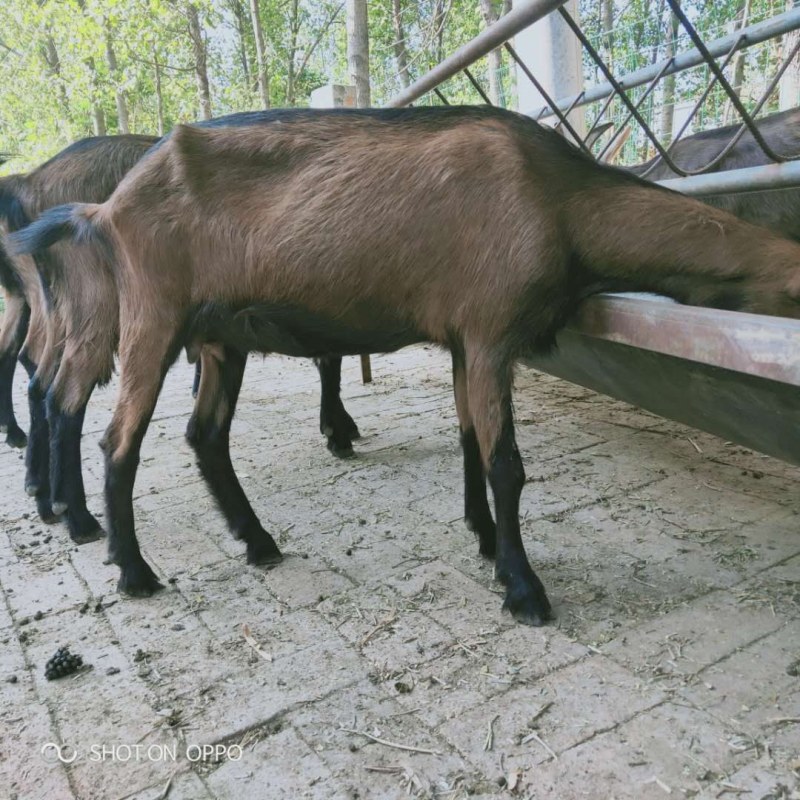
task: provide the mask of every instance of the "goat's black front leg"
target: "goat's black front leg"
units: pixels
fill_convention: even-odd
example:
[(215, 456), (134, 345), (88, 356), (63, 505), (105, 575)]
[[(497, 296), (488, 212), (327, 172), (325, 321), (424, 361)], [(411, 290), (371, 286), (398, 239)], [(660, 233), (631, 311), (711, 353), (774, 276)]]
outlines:
[(103, 531), (99, 523), (86, 507), (86, 497), (82, 474), (81, 451), (81, 440), (86, 408), (85, 404), (74, 415), (63, 412), (50, 390), (47, 394), (47, 413), (50, 432), (50, 483), (52, 508), (55, 513), (66, 513), (66, 521), (71, 539), (79, 544), (97, 540), (102, 537)]
[(320, 430), (327, 439), (327, 447), (336, 457), (347, 458), (353, 455), (352, 440), (360, 438), (360, 433), (356, 424), (343, 405), (340, 392), (342, 359), (338, 357), (323, 357), (314, 360), (320, 375), (321, 385)]
[(49, 477), (49, 454), (50, 444), (49, 427), (47, 419), (45, 394), (36, 375), (36, 365), (23, 355), (20, 360), (28, 373), (30, 380), (28, 386), (28, 398), (30, 421), (29, 439), (25, 459), (26, 467), (25, 492), (36, 499), (37, 511), (42, 521), (49, 525), (59, 520), (59, 515), (52, 510)]
[(247, 561), (252, 564), (270, 564), (279, 562), (282, 558), (279, 548), (267, 531), (262, 527), (239, 482), (230, 459), (229, 435), (246, 364), (246, 355), (227, 347), (206, 345), (201, 352), (202, 369), (200, 383), (194, 411), (189, 423), (186, 436), (196, 455), (200, 471), (235, 537), (245, 541), (247, 548)]

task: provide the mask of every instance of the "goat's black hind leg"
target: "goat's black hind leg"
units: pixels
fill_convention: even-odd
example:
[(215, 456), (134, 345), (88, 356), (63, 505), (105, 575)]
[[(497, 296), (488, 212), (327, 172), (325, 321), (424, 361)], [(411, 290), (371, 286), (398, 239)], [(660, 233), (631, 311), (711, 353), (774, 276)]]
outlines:
[(195, 372), (193, 380), (192, 391), (192, 397), (196, 398), (199, 390), (201, 377), (201, 363), (199, 359), (198, 360), (195, 367)]
[(511, 398), (511, 364), (503, 358), (503, 353), (486, 348), (467, 355), (467, 381), (470, 411), (474, 420), (476, 437), (494, 497), (497, 526), (496, 576), (507, 588), (504, 608), (509, 610), (518, 621), (534, 625), (542, 625), (552, 617), (552, 609), (543, 585), (531, 567), (526, 555), (521, 536), (519, 520), (519, 500), (525, 477), (522, 461), (515, 442)]
[(452, 352), (453, 383), (456, 406), (460, 426), (464, 471), (464, 517), (466, 526), (477, 535), (479, 542), (479, 553), (485, 557), (494, 559), (496, 551), (496, 527), (490, 511), (487, 497), (486, 478), (472, 417), (470, 413), (464, 355), (460, 345), (455, 345)]
[(25, 460), (26, 465), (25, 490), (28, 495), (35, 498), (39, 516), (43, 522), (50, 525), (60, 518), (52, 509), (49, 479), (49, 452), (50, 446), (49, 427), (47, 419), (45, 395), (36, 376), (36, 365), (26, 358), (20, 359), (30, 377), (28, 388), (28, 399), (30, 418), (29, 440)]
[(343, 405), (340, 392), (342, 359), (338, 357), (323, 357), (314, 360), (320, 375), (321, 384), (320, 431), (327, 439), (327, 447), (336, 457), (345, 458), (353, 455), (352, 440), (360, 438), (360, 433), (356, 424)]
[(12, 395), (14, 374), (17, 361), (16, 353), (10, 352), (0, 356), (0, 432), (6, 432), (6, 442), (9, 446), (17, 448), (25, 447), (27, 440), (25, 433), (18, 425), (14, 412)]
[(230, 459), (229, 434), (246, 365), (246, 356), (235, 350), (217, 345), (205, 345), (201, 352), (202, 367), (200, 384), (194, 411), (187, 429), (187, 439), (195, 451), (200, 471), (235, 537), (245, 541), (247, 548), (247, 561), (252, 564), (273, 564), (283, 559), (276, 543), (259, 522), (237, 478)]
[(2, 333), (0, 333), (0, 432), (6, 433), (6, 442), (9, 446), (17, 448), (25, 447), (28, 439), (18, 424), (13, 409), (13, 381), (18, 357), (28, 330), (30, 311), (29, 307), (21, 298), (6, 293), (7, 302)]
[(61, 410), (54, 398), (52, 391), (47, 393), (47, 411), (50, 430), (50, 482), (52, 507), (55, 513), (66, 513), (65, 518), (71, 539), (78, 544), (94, 541), (103, 536), (103, 531), (99, 523), (87, 509), (85, 491), (82, 474), (81, 453), (81, 440), (86, 408), (85, 404), (76, 414), (69, 414)]

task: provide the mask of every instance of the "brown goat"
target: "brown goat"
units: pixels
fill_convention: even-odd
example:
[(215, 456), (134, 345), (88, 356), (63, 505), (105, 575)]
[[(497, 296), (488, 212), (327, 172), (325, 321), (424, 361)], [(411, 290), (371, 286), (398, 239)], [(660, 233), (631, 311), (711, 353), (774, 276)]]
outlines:
[[(27, 452), (26, 490), (35, 497), (40, 516), (45, 522), (54, 522), (64, 512), (72, 540), (79, 542), (92, 541), (101, 533), (99, 525), (86, 508), (81, 475), (80, 439), (85, 408), (94, 387), (106, 383), (111, 376), (118, 335), (118, 308), (114, 276), (108, 266), (108, 253), (95, 243), (62, 243), (48, 253), (16, 256), (10, 261), (0, 243), (0, 281), (6, 289), (6, 309), (0, 341), (0, 424), (7, 428), (8, 441), (23, 446), (26, 440), (14, 417), (11, 395), (13, 373), (18, 353), (31, 377), (28, 396), (31, 420), (31, 439)], [(148, 135), (88, 138), (72, 145), (29, 174), (0, 179), (0, 232), (7, 233), (27, 224), (44, 209), (68, 201), (102, 201), (108, 197), (124, 174), (159, 140)], [(351, 440), (359, 435), (358, 429), (342, 404), (339, 391), (341, 358), (320, 358), (318, 362), (322, 388), (320, 427), (333, 454), (344, 457), (352, 453)], [(59, 278), (48, 282), (50, 297), (46, 296), (38, 271)], [(83, 380), (79, 385), (66, 379), (71, 369), (79, 373)], [(30, 308), (31, 322), (24, 337)]]
[[(102, 533), (99, 524), (86, 508), (80, 461), (80, 438), (85, 404), (95, 384), (109, 380), (113, 366), (113, 354), (102, 342), (110, 318), (116, 331), (117, 309), (98, 302), (98, 274), (102, 280), (101, 259), (92, 247), (63, 244), (46, 254), (14, 256), (0, 275), (10, 301), (0, 339), (0, 394), (3, 398), (2, 407), (12, 419), (11, 388), (13, 366), (18, 354), (30, 377), (28, 396), (31, 424), (26, 460), (26, 490), (36, 498), (39, 513), (44, 522), (54, 522), (64, 510), (71, 538), (79, 543), (95, 539)], [(28, 174), (0, 178), (0, 233), (5, 235), (25, 225), (49, 207), (71, 201), (101, 202), (108, 197), (124, 175), (158, 139), (154, 137), (130, 135), (114, 137), (98, 137), (77, 141)], [(47, 393), (54, 385), (58, 392), (57, 370), (65, 349), (78, 357), (85, 374), (93, 377), (76, 405), (73, 419), (64, 419), (48, 407)], [(48, 297), (38, 272), (49, 268), (73, 275), (73, 291), (63, 297), (54, 283), (54, 294)], [(80, 319), (80, 345), (75, 349), (72, 323)], [(30, 320), (26, 334), (20, 335), (29, 309)], [(105, 269), (106, 283), (113, 286), (113, 276)], [(51, 459), (51, 437), (55, 440)]]
[[(132, 496), (139, 451), (166, 372), (184, 345), (191, 351), (213, 341), (191, 426), (199, 441), (219, 454), (225, 450), (247, 349), (303, 356), (381, 352), (424, 340), (452, 351), (455, 395), (464, 451), (467, 523), (477, 531), (482, 554), (497, 557), (497, 576), (507, 587), (505, 605), (520, 620), (541, 625), (552, 613), (544, 588), (527, 561), (519, 531), (518, 505), (525, 474), (514, 438), (511, 402), (512, 367), (517, 357), (552, 347), (557, 332), (586, 295), (609, 289), (659, 292), (688, 303), (800, 317), (800, 246), (730, 215), (591, 160), (554, 133), (519, 115), (484, 106), (361, 112), (312, 112), (281, 124), (209, 129), (179, 125), (165, 143), (132, 170), (105, 204), (55, 208), (11, 239), (18, 252), (33, 252), (68, 236), (80, 242), (99, 237), (113, 250), (120, 309), (121, 392), (104, 439), (110, 556), (121, 567), (120, 590), (146, 596), (160, 585), (141, 555), (134, 531)], [(250, 562), (279, 561), (279, 547), (262, 527), (238, 527), (231, 515), (241, 500), (237, 495), (224, 510), (233, 529), (245, 539)], [(488, 506), (484, 477), (488, 478), (495, 498), (496, 528)]]

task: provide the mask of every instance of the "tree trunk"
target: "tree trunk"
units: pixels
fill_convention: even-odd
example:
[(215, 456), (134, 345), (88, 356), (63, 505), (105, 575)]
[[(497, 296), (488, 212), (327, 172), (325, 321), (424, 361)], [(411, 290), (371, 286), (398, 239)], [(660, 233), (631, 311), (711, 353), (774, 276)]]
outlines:
[[(796, 56), (788, 67), (779, 81), (779, 108), (782, 111), (800, 106), (800, 57)], [(796, 30), (785, 34), (782, 38), (782, 57), (785, 58), (800, 38), (800, 31)], [(795, 6), (794, 0), (786, 0), (786, 11), (792, 10)]]
[[(659, 138), (665, 146), (671, 142), (674, 117), (675, 93), (675, 74), (665, 76), (663, 83), (663, 103), (660, 123)], [(670, 27), (666, 42), (665, 55), (667, 59), (675, 55), (675, 41), (678, 33), (679, 25), (678, 19), (670, 10), (669, 15)]]
[(250, 65), (247, 50), (247, 36), (245, 24), (245, 12), (241, 0), (229, 0), (229, 5), (235, 20), (238, 39), (238, 52), (246, 86), (250, 86), (251, 82)]
[[(731, 84), (738, 97), (741, 93), (744, 77), (744, 71), (746, 56), (746, 50), (739, 50), (734, 57)], [(751, 0), (745, 0), (741, 13), (741, 17), (735, 22), (735, 30), (740, 30), (748, 24), (751, 10)], [(725, 105), (723, 116), (723, 124), (726, 125), (731, 123), (737, 116), (731, 100), (727, 98)]]
[(286, 102), (288, 106), (294, 105), (295, 97), (295, 63), (300, 24), (299, 15), (299, 0), (291, 0), (290, 35), (290, 42), (287, 63), (287, 79)]
[[(506, 100), (505, 108), (518, 109), (518, 95), (517, 70), (512, 64), (509, 73), (509, 80), (510, 96)], [(503, 0), (502, 12), (502, 16), (505, 16), (513, 10), (513, 0)], [(512, 38), (512, 47), (514, 41)]]
[(61, 64), (57, 49), (52, 35), (48, 34), (45, 39), (44, 45), (42, 49), (42, 54), (49, 71), (55, 80), (58, 90), (61, 107), (65, 110), (69, 108), (68, 103), (68, 98), (61, 70)]
[(435, 0), (434, 17), (434, 28), (436, 32), (436, 39), (435, 62), (430, 64), (431, 68), (442, 61), (444, 57), (443, 46), (445, 15), (445, 0)]
[(407, 88), (410, 84), (410, 77), (408, 71), (408, 57), (406, 45), (406, 40), (403, 26), (402, 15), (401, 0), (392, 0), (392, 17), (394, 36), (394, 51), (399, 80), (403, 88)]
[[(101, 136), (106, 135), (106, 122), (104, 112), (99, 102), (99, 84), (95, 59), (90, 56), (84, 62), (89, 71), (92, 97), (92, 111), (93, 131), (96, 136)], [(85, 0), (76, 0), (81, 11), (85, 13)]]
[[(489, 96), (490, 100), (493, 105), (500, 105), (502, 100), (502, 84), (501, 80), (502, 60), (501, 50), (499, 48), (491, 51), (488, 55), (489, 71)], [(485, 25), (487, 28), (498, 20), (498, 16), (493, 6), (492, 0), (480, 0), (480, 6)]]
[(89, 70), (91, 78), (92, 104), (92, 112), (93, 128), (95, 136), (103, 136), (107, 134), (105, 115), (104, 111), (99, 101), (98, 96), (99, 91), (96, 64), (93, 57), (88, 57), (85, 62)]
[(164, 136), (165, 123), (164, 118), (164, 107), (161, 78), (161, 66), (158, 60), (158, 53), (154, 45), (153, 47), (153, 62), (155, 73), (154, 77), (157, 106), (157, 131), (159, 136)]
[(251, 19), (253, 27), (256, 49), (257, 64), (256, 66), (258, 86), (261, 102), (264, 109), (270, 108), (269, 93), (269, 77), (266, 58), (266, 51), (263, 30), (261, 24), (258, 0), (250, 0)]
[(613, 46), (614, 42), (613, 31), (614, 7), (614, 0), (602, 0), (601, 11), (601, 20), (602, 40), (605, 51), (607, 64), (613, 68)]
[(187, 15), (190, 37), (192, 41), (194, 56), (194, 67), (201, 118), (207, 120), (212, 118), (212, 108), (207, 67), (207, 49), (197, 7), (190, 2), (187, 6)]
[(346, 5), (347, 56), (350, 81), (356, 88), (356, 106), (361, 107), (370, 107), (371, 103), (369, 60), (369, 42), (367, 8), (367, 0), (347, 0)]
[(129, 118), (127, 105), (124, 91), (121, 86), (121, 76), (120, 76), (110, 28), (107, 22), (105, 28), (106, 52), (107, 60), (111, 76), (115, 84), (115, 95), (118, 119), (118, 133), (125, 134), (129, 133)]

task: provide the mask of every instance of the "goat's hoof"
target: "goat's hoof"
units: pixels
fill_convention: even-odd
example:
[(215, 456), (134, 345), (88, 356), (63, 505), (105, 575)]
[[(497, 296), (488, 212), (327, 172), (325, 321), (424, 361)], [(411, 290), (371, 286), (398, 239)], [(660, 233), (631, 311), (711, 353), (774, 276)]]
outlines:
[(508, 588), (503, 608), (511, 613), (515, 620), (521, 623), (538, 627), (544, 625), (553, 618), (552, 608), (543, 588), (519, 583)]
[(10, 447), (20, 449), (24, 448), (27, 443), (27, 435), (18, 427), (8, 429), (6, 438), (6, 442)]
[(332, 439), (328, 439), (328, 448), (331, 453), (338, 458), (343, 459), (354, 458), (355, 454), (351, 443), (343, 444), (338, 444)]
[(25, 481), (25, 491), (28, 496), (32, 497), (36, 497), (39, 492), (39, 484), (29, 481)]
[(53, 511), (49, 499), (41, 497), (37, 497), (36, 500), (38, 516), (43, 523), (49, 525), (57, 523), (61, 520), (61, 516)]
[(58, 515), (62, 515), (66, 512), (68, 508), (68, 504), (62, 501), (55, 501), (51, 503), (51, 507), (54, 514)]
[(71, 540), (78, 545), (96, 541), (105, 537), (105, 532), (98, 522), (88, 510), (84, 510), (81, 514), (77, 515), (69, 514), (67, 517), (67, 523)]
[(119, 592), (132, 597), (150, 597), (156, 592), (164, 588), (153, 571), (146, 562), (142, 560), (122, 568), (117, 587)]
[(251, 565), (266, 566), (279, 564), (284, 558), (277, 545), (269, 534), (264, 531), (262, 535), (256, 538), (251, 539), (247, 544), (247, 563)]
[(361, 439), (361, 434), (354, 420), (349, 415), (345, 414), (344, 418), (341, 421), (341, 430), (344, 435), (351, 439)]

